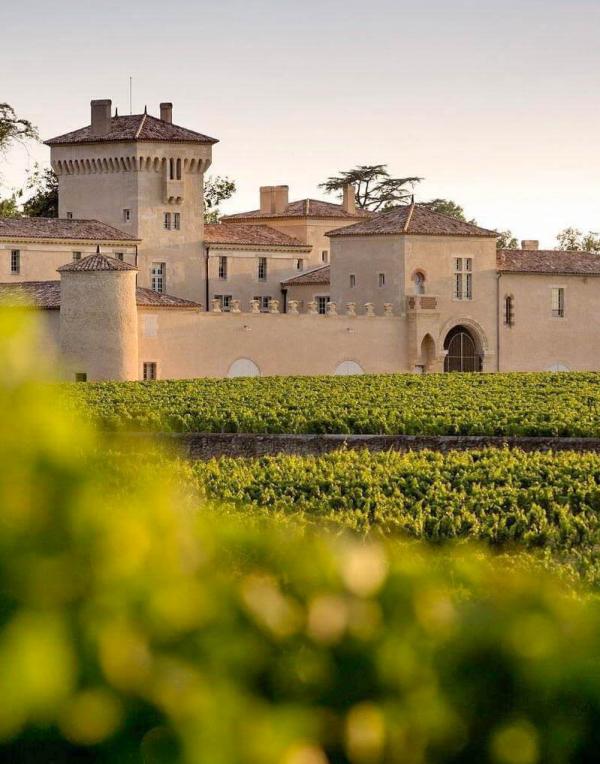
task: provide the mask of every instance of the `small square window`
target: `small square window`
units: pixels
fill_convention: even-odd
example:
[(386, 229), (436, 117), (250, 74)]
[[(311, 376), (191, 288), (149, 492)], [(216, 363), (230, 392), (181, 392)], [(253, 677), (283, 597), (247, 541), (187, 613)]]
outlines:
[(75, 375), (75, 382), (81, 383), (82, 382), (87, 382), (87, 373), (83, 372), (76, 372)]
[(116, 252), (118, 253), (115, 253), (115, 258), (121, 261), (124, 261), (124, 253), (120, 252)]
[(296, 266), (297, 270), (303, 270), (304, 266), (304, 260), (301, 258), (297, 260)]
[(82, 255), (81, 251), (75, 251), (71, 254), (73, 255), (73, 259), (74, 261), (78, 261), (82, 259)]
[(71, 212), (66, 212), (66, 219), (70, 219), (69, 220), (73, 219), (73, 213)]
[(157, 380), (157, 366), (156, 362), (143, 362), (143, 381)]
[(20, 266), (21, 262), (20, 257), (20, 250), (12, 250), (11, 253), (10, 266), (10, 270), (11, 274), (20, 274)]
[(323, 263), (327, 263), (329, 259), (329, 253), (327, 250), (323, 250), (321, 254), (321, 258)]
[(327, 307), (330, 301), (330, 296), (318, 296), (316, 297), (318, 313), (321, 315), (327, 315)]
[(125, 222), (129, 222), (131, 218), (131, 210), (129, 209), (123, 209), (123, 221)]

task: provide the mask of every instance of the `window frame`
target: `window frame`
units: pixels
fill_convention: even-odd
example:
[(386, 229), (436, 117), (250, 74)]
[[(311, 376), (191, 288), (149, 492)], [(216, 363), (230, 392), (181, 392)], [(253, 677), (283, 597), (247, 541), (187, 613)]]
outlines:
[(179, 212), (174, 212), (173, 215), (173, 230), (181, 230), (181, 213)]
[[(161, 294), (166, 293), (166, 262), (153, 262), (151, 266), (151, 290)], [(157, 287), (160, 283), (160, 288)]]
[(378, 275), (378, 288), (384, 288), (386, 285), (386, 274), (383, 272), (379, 272)]
[(453, 299), (459, 301), (471, 301), (473, 298), (473, 258), (465, 256), (463, 257), (453, 257), (453, 263), (454, 267), (453, 272), (454, 278)]
[(228, 277), (228, 256), (219, 256), (218, 267), (218, 276), (219, 280), (227, 281)]
[(352, 289), (356, 288), (356, 274), (352, 273), (350, 274), (349, 275), (349, 288)]
[(329, 261), (329, 250), (322, 250), (321, 253), (321, 262), (327, 264)]
[(171, 212), (164, 212), (163, 220), (163, 224), (164, 230), (168, 230), (168, 231), (172, 230), (172, 217)]
[(504, 325), (508, 327), (514, 326), (514, 295), (505, 295), (504, 300)]
[(270, 313), (270, 303), (274, 297), (270, 296), (259, 295), (252, 298), (260, 303), (259, 307), (261, 313)]
[(320, 315), (327, 315), (327, 307), (331, 300), (331, 295), (315, 295), (314, 299), (317, 303), (317, 313)]
[(229, 294), (214, 294), (213, 299), (219, 300), (220, 307), (222, 312), (231, 312), (231, 304), (233, 299), (233, 295)]
[[(566, 300), (565, 301), (566, 291), (564, 286), (551, 286), (551, 316), (555, 319), (564, 319), (566, 314), (565, 306)], [(556, 306), (555, 305), (555, 292), (557, 297)]]
[(10, 271), (11, 275), (19, 275), (21, 272), (21, 249), (12, 249), (10, 253)]
[[(142, 368), (142, 381), (156, 381), (158, 378), (158, 365), (156, 361), (144, 361)], [(150, 374), (146, 373), (150, 370)]]
[(268, 272), (267, 257), (259, 257), (257, 267), (257, 277), (258, 281), (262, 282), (266, 282), (268, 278)]
[(126, 222), (130, 222), (131, 218), (131, 209), (129, 208), (123, 208), (123, 222), (128, 223)]

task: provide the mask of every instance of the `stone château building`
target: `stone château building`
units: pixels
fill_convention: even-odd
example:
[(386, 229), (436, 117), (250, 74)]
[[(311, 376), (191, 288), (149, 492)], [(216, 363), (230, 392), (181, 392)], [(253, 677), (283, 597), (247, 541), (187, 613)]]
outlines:
[(90, 125), (47, 141), (59, 183), (59, 218), (0, 219), (0, 296), (11, 304), (32, 304), (40, 309), (49, 336), (61, 353), (65, 375), (72, 379), (143, 379), (212, 376), (457, 371), (597, 370), (599, 366), (600, 255), (577, 252), (540, 251), (537, 241), (524, 242), (521, 250), (497, 250), (497, 233), (435, 212), (415, 202), (374, 216), (356, 207), (353, 188), (347, 186), (340, 204), (311, 199), (290, 201), (288, 186), (262, 187), (258, 210), (228, 216), (219, 224), (204, 225), (203, 182), (217, 140), (172, 123), (172, 104), (162, 103), (159, 119), (148, 114), (113, 116), (110, 101), (92, 101)]

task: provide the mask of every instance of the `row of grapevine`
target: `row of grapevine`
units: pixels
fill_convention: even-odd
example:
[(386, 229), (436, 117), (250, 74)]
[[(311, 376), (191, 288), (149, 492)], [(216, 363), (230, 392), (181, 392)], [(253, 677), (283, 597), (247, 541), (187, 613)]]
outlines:
[(332, 524), (360, 532), (373, 531), (378, 533), (427, 540), (435, 543), (470, 540), (485, 543), (496, 549), (537, 550), (574, 563), (586, 580), (600, 583), (600, 561), (596, 549), (600, 540), (600, 455), (565, 452), (553, 454), (491, 449), (475, 452), (416, 452), (407, 454), (342, 451), (320, 457), (267, 457), (255, 460), (225, 458), (196, 464), (192, 468), (201, 487), (210, 498), (254, 508), (255, 512), (296, 518), (314, 525)]
[(104, 383), (65, 386), (62, 390), (67, 402), (90, 415), (105, 428), (116, 429), (189, 432), (440, 434), (574, 436), (600, 436), (600, 373), (555, 374), (554, 373), (489, 375), (388, 375), (338, 378), (330, 377), (260, 378), (256, 379), (167, 381), (144, 383)]

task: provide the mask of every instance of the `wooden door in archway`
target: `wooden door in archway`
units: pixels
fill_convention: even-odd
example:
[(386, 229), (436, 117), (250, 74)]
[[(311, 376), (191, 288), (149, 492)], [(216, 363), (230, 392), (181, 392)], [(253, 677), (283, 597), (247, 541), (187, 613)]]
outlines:
[(457, 326), (450, 331), (447, 336), (445, 341), (444, 346), (447, 351), (444, 367), (446, 372), (480, 372), (482, 369), (482, 361), (481, 354), (478, 352), (475, 340), (468, 329), (463, 326)]

